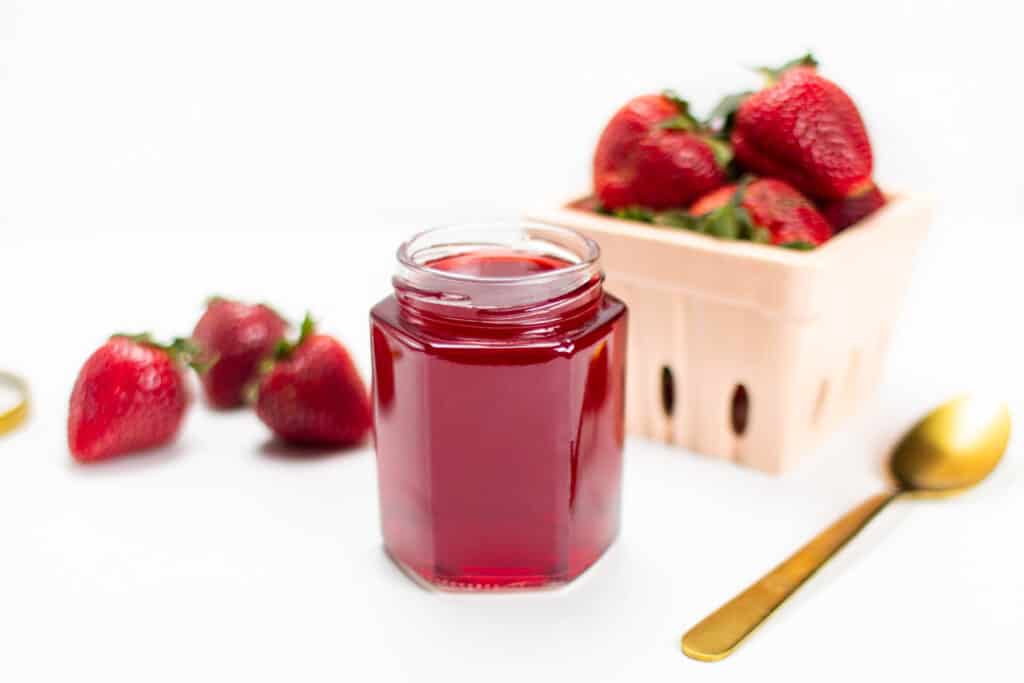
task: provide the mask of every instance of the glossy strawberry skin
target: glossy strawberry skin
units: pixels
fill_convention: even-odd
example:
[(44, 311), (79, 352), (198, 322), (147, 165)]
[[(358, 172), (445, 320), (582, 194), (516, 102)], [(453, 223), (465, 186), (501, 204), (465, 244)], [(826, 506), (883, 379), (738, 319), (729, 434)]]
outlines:
[(201, 382), (207, 402), (215, 408), (225, 409), (243, 405), (245, 390), (248, 384), (256, 379), (261, 361), (272, 353), (278, 341), (284, 338), (286, 323), (275, 311), (264, 305), (254, 305), (223, 299), (213, 299), (196, 325), (192, 338), (201, 351), (201, 357), (212, 364), (201, 374)]
[(287, 359), (277, 361), (272, 370), (261, 379), (256, 407), (257, 416), (282, 440), (299, 445), (340, 446), (356, 444), (364, 440), (370, 430), (371, 416), (368, 392), (346, 349), (335, 339), (327, 335), (313, 334), (298, 345)]
[(858, 195), (837, 200), (833, 200), (819, 203), (819, 209), (836, 233), (841, 231), (867, 217), (883, 206), (887, 201), (884, 195), (874, 184), (868, 190)]
[(735, 155), (743, 167), (760, 175), (784, 180), (809, 197), (822, 200), (839, 199), (864, 192), (871, 183), (873, 160), (871, 145), (862, 119), (852, 99), (835, 84), (820, 76), (813, 67), (801, 66), (785, 70), (777, 82), (746, 98), (737, 111), (731, 137)]
[[(761, 178), (753, 180), (745, 189), (740, 205), (749, 213), (754, 223), (770, 232), (773, 245), (801, 242), (820, 245), (832, 237), (832, 230), (828, 223), (809, 200), (788, 184), (776, 179)], [(690, 207), (690, 214), (703, 215), (728, 203), (737, 189), (737, 185), (727, 185), (701, 198)]]
[(725, 183), (727, 178), (710, 145), (698, 135), (687, 131), (662, 128), (658, 125), (680, 114), (678, 106), (665, 96), (647, 95), (634, 98), (618, 111), (604, 129), (597, 146), (593, 163), (594, 190), (604, 207), (610, 209), (637, 206), (659, 209), (686, 206), (694, 199)]
[(71, 394), (68, 424), (68, 442), (71, 453), (76, 460), (83, 462), (97, 461), (128, 453), (157, 447), (172, 442), (180, 429), (190, 398), (183, 370), (165, 350), (116, 336), (94, 352), (82, 367)]

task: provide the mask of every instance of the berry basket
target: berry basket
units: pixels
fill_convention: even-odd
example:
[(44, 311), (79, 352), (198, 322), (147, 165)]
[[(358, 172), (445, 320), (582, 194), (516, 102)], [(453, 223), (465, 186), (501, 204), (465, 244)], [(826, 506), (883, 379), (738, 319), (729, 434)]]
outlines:
[(879, 383), (890, 334), (899, 313), (916, 252), (925, 235), (932, 213), (932, 202), (920, 196), (896, 194), (881, 209), (813, 251), (799, 251), (745, 242), (721, 240), (683, 230), (648, 225), (598, 214), (571, 203), (562, 208), (532, 213), (532, 219), (579, 230), (600, 243), (608, 289), (626, 301), (630, 311), (627, 369), (627, 425), (629, 432), (773, 473), (789, 469), (827, 433), (869, 401)]

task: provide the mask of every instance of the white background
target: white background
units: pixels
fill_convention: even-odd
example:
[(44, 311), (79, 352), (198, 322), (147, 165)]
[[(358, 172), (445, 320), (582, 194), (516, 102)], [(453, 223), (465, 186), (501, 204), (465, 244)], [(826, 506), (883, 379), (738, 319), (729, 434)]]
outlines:
[[(994, 681), (1021, 680), (1020, 633), (1024, 631), (1023, 490), (1019, 438), (991, 482), (956, 501), (897, 505), (733, 657), (714, 666), (690, 661), (677, 652), (680, 633), (860, 499), (885, 484), (880, 463), (891, 440), (919, 414), (957, 390), (981, 386), (1003, 391), (1021, 418), (1024, 185), (1020, 177), (1020, 15), (1003, 3), (507, 3), (179, 2), (0, 0), (0, 365), (32, 380), (35, 411), (26, 429), (0, 441), (0, 681), (441, 680), (748, 681), (765, 676), (817, 681), (924, 675)], [(308, 306), (353, 349), (368, 374), (367, 309), (388, 290), (392, 251), (404, 234), (438, 223), (513, 215), (587, 189), (590, 148), (606, 118), (629, 96), (672, 85), (705, 112), (721, 94), (757, 85), (746, 66), (783, 61), (809, 47), (859, 102), (875, 143), (877, 176), (883, 186), (932, 192), (941, 205), (931, 238), (919, 259), (902, 326), (894, 338), (886, 384), (874, 405), (787, 476), (772, 478), (636, 439), (628, 442), (623, 537), (606, 558), (567, 591), (511, 596), (453, 596), (425, 593), (397, 573), (380, 551), (371, 451), (298, 459), (281, 453), (252, 414), (214, 415), (197, 403), (176, 447), (87, 469), (71, 464), (64, 441), (67, 396), (80, 363), (112, 331), (188, 332), (210, 293), (270, 300), (297, 319)]]

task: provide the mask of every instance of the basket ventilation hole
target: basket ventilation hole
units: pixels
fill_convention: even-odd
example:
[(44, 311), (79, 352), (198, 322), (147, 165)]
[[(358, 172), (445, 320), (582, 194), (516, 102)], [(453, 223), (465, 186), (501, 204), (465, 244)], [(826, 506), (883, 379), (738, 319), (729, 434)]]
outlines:
[(743, 384), (737, 384), (734, 390), (731, 402), (731, 423), (733, 431), (736, 436), (742, 436), (746, 430), (749, 421), (750, 409), (750, 402), (748, 392)]
[(812, 414), (812, 425), (816, 426), (820, 423), (824, 415), (829, 393), (829, 381), (826, 379), (821, 382), (816, 398)]
[(670, 417), (673, 415), (675, 400), (675, 386), (673, 374), (671, 370), (668, 366), (662, 366), (660, 373), (660, 383), (662, 407), (665, 415)]

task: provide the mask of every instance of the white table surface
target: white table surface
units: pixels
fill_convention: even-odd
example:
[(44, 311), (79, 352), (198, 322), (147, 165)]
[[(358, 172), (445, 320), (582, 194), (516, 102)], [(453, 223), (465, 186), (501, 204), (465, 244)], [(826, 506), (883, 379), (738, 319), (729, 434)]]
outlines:
[[(712, 666), (687, 660), (676, 649), (680, 633), (856, 502), (884, 485), (880, 464), (890, 439), (929, 405), (1002, 364), (1005, 351), (971, 331), (971, 323), (988, 317), (974, 306), (975, 293), (941, 283), (950, 258), (974, 258), (950, 241), (936, 240), (924, 253), (883, 392), (867, 412), (790, 474), (774, 478), (645, 441), (627, 441), (623, 533), (609, 554), (578, 582), (561, 591), (521, 595), (430, 594), (415, 586), (386, 560), (380, 548), (374, 461), (370, 449), (309, 459), (283, 456), (251, 413), (216, 414), (196, 404), (178, 444), (163, 451), (89, 467), (71, 463), (65, 444), (66, 401), (78, 366), (109, 330), (148, 326), (158, 332), (189, 329), (208, 291), (270, 296), (296, 318), (307, 302), (368, 366), (366, 312), (374, 297), (386, 290), (389, 254), (402, 229), (360, 233), (360, 250), (346, 250), (337, 236), (325, 234), (246, 249), (245, 258), (219, 263), (231, 240), (210, 239), (197, 257), (191, 238), (152, 245), (149, 236), (108, 235), (87, 240), (25, 241), (11, 249), (8, 271), (32, 297), (6, 303), (3, 365), (31, 378), (35, 404), (27, 428), (0, 441), (0, 631), (2, 680), (56, 680), (103, 671), (102, 680), (244, 680), (336, 680), (355, 670), (374, 671), (383, 680), (638, 680), (667, 680), (698, 673), (741, 681), (765, 671), (785, 671), (802, 680), (836, 669), (868, 676), (884, 665), (892, 675), (925, 670), (975, 672), (983, 660), (1020, 669), (1016, 647), (1024, 622), (1020, 526), (1024, 511), (1019, 438), (991, 480), (962, 499), (900, 504), (889, 511), (730, 660)], [(114, 252), (148, 254), (117, 269), (96, 266)], [(934, 333), (952, 319), (967, 326), (946, 336)], [(265, 263), (308, 264), (268, 273)], [(992, 279), (1013, 257), (992, 263)]]
[[(664, 21), (634, 25), (622, 11), (597, 12), (593, 4), (520, 6), (502, 15), (474, 4), (369, 5), (306, 1), (285, 5), (218, 0), (172, 3), (38, 1), (0, 3), (0, 365), (31, 380), (34, 408), (26, 428), (0, 440), (0, 681), (609, 681), (898, 679), (1021, 680), (1020, 636), (1024, 629), (1024, 469), (1019, 434), (990, 482), (957, 500), (898, 504), (887, 512), (728, 661), (710, 665), (688, 660), (677, 650), (680, 633), (885, 482), (881, 463), (892, 440), (926, 409), (966, 387), (1001, 390), (1024, 420), (1021, 311), (1024, 208), (1013, 136), (994, 134), (1000, 111), (1020, 110), (1020, 92), (1006, 86), (1018, 21), (989, 9), (966, 19), (942, 3), (880, 3), (837, 22), (814, 3), (751, 4), (724, 55), (717, 29), (680, 35), (686, 21), (715, 21), (715, 7), (662, 9)], [(210, 293), (271, 301), (296, 320), (308, 306), (353, 350), (368, 375), (367, 310), (388, 289), (393, 250), (402, 237), (431, 224), (497, 216), (550, 202), (585, 186), (588, 149), (608, 112), (633, 93), (669, 85), (685, 88), (703, 110), (719, 92), (752, 85), (740, 66), (782, 59), (808, 44), (860, 100), (878, 151), (879, 176), (892, 186), (931, 190), (943, 200), (933, 234), (920, 257), (881, 393), (865, 412), (784, 477), (774, 478), (639, 439), (627, 441), (623, 533), (607, 556), (567, 590), (521, 595), (448, 595), (423, 592), (390, 564), (380, 549), (374, 461), (370, 449), (309, 459), (284, 456), (252, 413), (213, 414), (197, 402), (176, 446), (88, 468), (72, 464), (64, 443), (68, 394), (80, 364), (111, 332), (147, 329), (164, 336), (190, 330)], [(985, 43), (950, 50), (950, 32)], [(871, 35), (874, 59), (864, 59), (864, 35)], [(898, 77), (879, 65), (899, 62)]]

